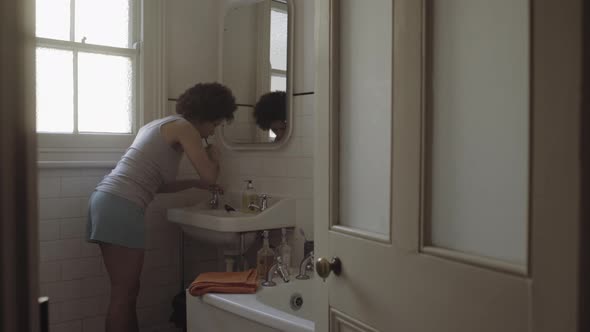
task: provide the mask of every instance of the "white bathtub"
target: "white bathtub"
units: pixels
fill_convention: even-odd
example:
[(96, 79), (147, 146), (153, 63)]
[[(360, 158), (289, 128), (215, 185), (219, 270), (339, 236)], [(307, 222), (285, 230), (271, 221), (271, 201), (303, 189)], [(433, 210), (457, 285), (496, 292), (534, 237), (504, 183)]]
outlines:
[[(232, 332), (236, 331), (243, 332), (274, 332), (278, 331), (295, 332), (314, 332), (314, 323), (312, 319), (311, 294), (312, 280), (297, 280), (292, 275), (290, 283), (282, 283), (276, 277), (277, 287), (260, 287), (257, 293), (245, 295), (235, 294), (208, 294), (201, 297), (194, 297), (187, 292), (187, 324), (188, 332)], [(300, 299), (301, 307), (297, 311), (291, 308), (291, 298)]]

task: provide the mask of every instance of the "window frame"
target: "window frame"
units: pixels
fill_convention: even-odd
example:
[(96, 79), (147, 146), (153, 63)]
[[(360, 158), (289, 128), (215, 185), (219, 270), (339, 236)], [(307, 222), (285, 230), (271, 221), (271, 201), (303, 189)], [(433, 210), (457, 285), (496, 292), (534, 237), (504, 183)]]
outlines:
[[(54, 49), (72, 51), (73, 55), (74, 82), (73, 93), (74, 113), (73, 117), (74, 125), (74, 133), (37, 132), (39, 156), (46, 156), (52, 154), (58, 154), (58, 156), (49, 157), (48, 160), (61, 159), (71, 159), (63, 154), (78, 153), (83, 149), (113, 152), (122, 152), (131, 144), (143, 121), (143, 115), (141, 111), (142, 87), (141, 77), (143, 76), (142, 69), (143, 53), (141, 49), (142, 32), (145, 20), (144, 15), (143, 0), (129, 0), (130, 11), (129, 38), (128, 48), (84, 43), (75, 41), (75, 0), (71, 0), (70, 9), (70, 40), (53, 39), (35, 36), (35, 49), (40, 47)], [(132, 89), (133, 97), (131, 103), (131, 133), (124, 133), (78, 132), (78, 107), (77, 103), (78, 89), (77, 70), (78, 66), (77, 55), (80, 52), (128, 57), (132, 64)]]
[[(270, 73), (269, 76), (269, 92), (272, 88), (270, 82), (272, 81), (272, 77), (275, 76), (283, 77), (286, 81), (287, 74), (287, 70), (278, 69), (272, 67), (272, 62), (268, 60)], [(288, 16), (288, 7), (284, 2), (275, 0), (271, 0), (270, 12), (274, 11), (273, 10), (281, 12)], [(269, 33), (272, 29), (272, 20), (269, 20)], [(269, 40), (269, 53), (272, 46)], [(287, 42), (287, 48), (288, 46), (288, 40)], [(270, 53), (269, 56), (270, 59)], [(285, 90), (286, 92), (286, 87)]]
[[(257, 96), (261, 96), (266, 93), (273, 91), (271, 83), (273, 76), (280, 76), (286, 79), (286, 86), (285, 91), (288, 91), (289, 81), (288, 77), (289, 71), (290, 42), (287, 38), (287, 70), (273, 68), (270, 59), (271, 42), (269, 37), (271, 32), (271, 12), (275, 10), (283, 12), (287, 14), (289, 20), (287, 25), (288, 33), (292, 34), (291, 25), (291, 20), (293, 20), (294, 10), (289, 13), (289, 6), (285, 1), (277, 0), (268, 0), (259, 4), (258, 11), (258, 23), (259, 21), (258, 37), (259, 45), (258, 43), (257, 82)], [(270, 130), (262, 130), (256, 126), (256, 136), (260, 141), (269, 140), (272, 142), (277, 136)]]

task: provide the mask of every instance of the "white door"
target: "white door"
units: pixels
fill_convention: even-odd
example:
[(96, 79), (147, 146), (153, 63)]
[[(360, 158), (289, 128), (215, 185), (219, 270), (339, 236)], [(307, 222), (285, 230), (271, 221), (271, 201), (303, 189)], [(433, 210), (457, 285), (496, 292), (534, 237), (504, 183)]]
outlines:
[(341, 263), (340, 274), (331, 273), (324, 281), (315, 273), (314, 307), (317, 331), (520, 332), (524, 331), (571, 332), (577, 331), (578, 237), (580, 197), (579, 136), (581, 61), (581, 0), (429, 0), (316, 0), (317, 69), (317, 142), (315, 154), (315, 259), (338, 257)]

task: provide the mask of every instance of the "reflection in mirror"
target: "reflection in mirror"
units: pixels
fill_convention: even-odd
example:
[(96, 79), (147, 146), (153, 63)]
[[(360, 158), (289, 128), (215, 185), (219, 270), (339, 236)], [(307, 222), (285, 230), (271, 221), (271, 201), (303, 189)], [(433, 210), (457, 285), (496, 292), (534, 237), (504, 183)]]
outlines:
[(286, 108), (286, 91), (274, 91), (262, 95), (256, 104), (254, 110), (254, 116), (256, 124), (259, 129), (268, 133), (269, 141), (279, 142), (283, 139), (287, 129)]
[(290, 99), (291, 91), (289, 76), (289, 55), (290, 51), (289, 21), (292, 17), (289, 12), (289, 5), (286, 1), (270, 0), (260, 1), (231, 1), (225, 14), (222, 39), (221, 82), (230, 88), (235, 95), (238, 106), (234, 121), (223, 126), (221, 133), (224, 141), (231, 146), (243, 144), (276, 143), (285, 141), (288, 137), (290, 121)]

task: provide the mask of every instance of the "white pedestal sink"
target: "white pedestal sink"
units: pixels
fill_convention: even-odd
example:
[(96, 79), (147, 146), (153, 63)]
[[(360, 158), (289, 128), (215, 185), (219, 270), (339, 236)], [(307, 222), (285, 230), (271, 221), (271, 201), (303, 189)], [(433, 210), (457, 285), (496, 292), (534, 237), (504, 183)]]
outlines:
[[(268, 208), (262, 212), (248, 213), (239, 211), (241, 198), (240, 193), (231, 192), (220, 196), (218, 209), (211, 209), (207, 200), (191, 207), (168, 209), (167, 216), (170, 221), (178, 224), (187, 235), (199, 241), (223, 247), (224, 251), (233, 250), (243, 253), (244, 248), (249, 246), (256, 237), (256, 231), (295, 227), (295, 200), (290, 198), (272, 196), (268, 201)], [(238, 210), (234, 212), (227, 212), (224, 207), (226, 203)]]

